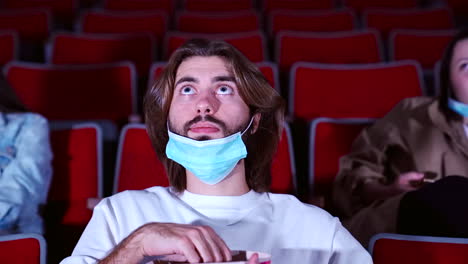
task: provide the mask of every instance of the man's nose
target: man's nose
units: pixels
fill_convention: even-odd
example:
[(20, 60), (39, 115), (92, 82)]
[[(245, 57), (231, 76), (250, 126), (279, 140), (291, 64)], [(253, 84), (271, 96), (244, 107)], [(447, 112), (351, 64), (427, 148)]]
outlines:
[(197, 103), (196, 110), (197, 110), (197, 114), (202, 115), (214, 114), (217, 110), (219, 107), (219, 101), (215, 96), (207, 94), (202, 97)]

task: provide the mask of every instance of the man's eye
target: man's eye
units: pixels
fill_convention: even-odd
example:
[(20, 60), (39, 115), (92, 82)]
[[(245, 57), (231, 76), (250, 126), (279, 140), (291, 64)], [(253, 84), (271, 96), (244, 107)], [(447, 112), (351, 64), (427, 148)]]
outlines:
[(186, 94), (184, 95), (190, 94), (194, 94), (195, 92), (193, 88), (188, 86), (184, 87), (181, 90), (181, 94)]
[(460, 64), (459, 68), (461, 69), (459, 70), (464, 70), (464, 71), (468, 70), (468, 63), (462, 63), (463, 64)]
[(231, 94), (233, 93), (233, 89), (231, 87), (227, 86), (219, 86), (217, 90), (217, 94), (221, 94), (225, 95), (227, 94)]

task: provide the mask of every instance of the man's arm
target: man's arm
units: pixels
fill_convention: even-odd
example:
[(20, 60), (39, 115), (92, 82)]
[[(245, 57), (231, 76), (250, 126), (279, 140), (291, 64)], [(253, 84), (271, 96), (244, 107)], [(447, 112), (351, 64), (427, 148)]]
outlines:
[(231, 260), (231, 254), (229, 249), (221, 238), (209, 226), (197, 226), (167, 223), (150, 223), (140, 227), (132, 233), (125, 239), (104, 259), (99, 262), (101, 264), (111, 264), (124, 263), (129, 264), (133, 263), (137, 264), (147, 256), (166, 256), (165, 260), (187, 261), (191, 263), (206, 262), (218, 262)]

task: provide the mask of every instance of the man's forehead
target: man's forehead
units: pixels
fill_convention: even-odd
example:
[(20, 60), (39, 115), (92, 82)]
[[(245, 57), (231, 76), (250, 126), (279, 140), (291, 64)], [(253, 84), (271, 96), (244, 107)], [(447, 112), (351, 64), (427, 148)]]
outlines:
[(230, 64), (224, 58), (217, 56), (193, 56), (188, 58), (181, 62), (177, 69), (176, 74), (176, 79), (184, 77), (183, 75), (190, 74), (194, 74), (198, 73), (207, 72), (217, 75), (234, 76), (232, 72), (232, 68)]

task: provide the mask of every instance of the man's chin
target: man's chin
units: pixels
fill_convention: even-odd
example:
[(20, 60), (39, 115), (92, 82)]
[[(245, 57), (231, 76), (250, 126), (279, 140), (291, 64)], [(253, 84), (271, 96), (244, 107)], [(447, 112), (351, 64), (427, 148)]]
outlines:
[(194, 138), (195, 140), (200, 141), (204, 141), (214, 139), (211, 137), (206, 135), (202, 135), (204, 136), (201, 136)]

